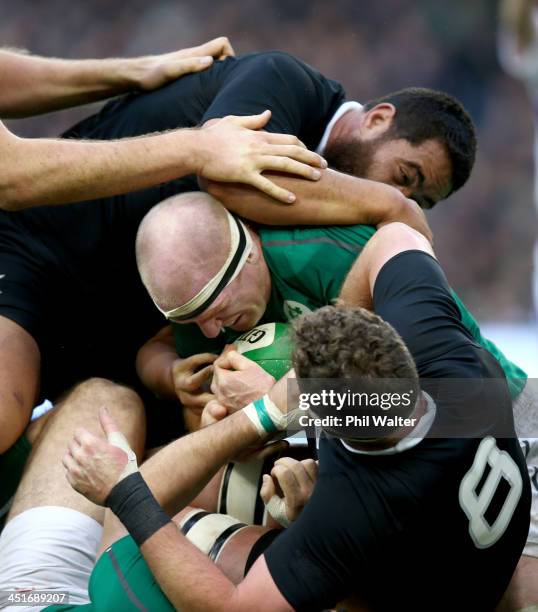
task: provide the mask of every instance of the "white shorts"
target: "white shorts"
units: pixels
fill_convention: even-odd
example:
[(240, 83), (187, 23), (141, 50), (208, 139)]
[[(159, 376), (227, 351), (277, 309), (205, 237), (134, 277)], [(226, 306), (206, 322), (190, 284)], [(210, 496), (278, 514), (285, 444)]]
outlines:
[[(23, 590), (25, 594), (31, 589), (35, 590), (69, 594), (69, 600), (61, 603), (80, 604), (89, 603), (88, 588), (89, 579), (96, 560), (96, 555), (102, 535), (102, 526), (93, 519), (82, 513), (68, 508), (56, 506), (44, 506), (30, 509), (16, 516), (8, 522), (0, 536), (0, 592)], [(5, 593), (0, 597), (0, 610), (7, 610), (11, 612), (36, 612), (48, 606), (48, 603), (40, 605), (16, 606), (11, 605)]]
[(513, 406), (515, 427), (526, 461), (531, 485), (532, 495), (531, 518), (529, 533), (527, 541), (523, 554), (534, 557), (538, 557), (538, 433), (538, 379), (529, 379), (523, 390), (515, 400)]

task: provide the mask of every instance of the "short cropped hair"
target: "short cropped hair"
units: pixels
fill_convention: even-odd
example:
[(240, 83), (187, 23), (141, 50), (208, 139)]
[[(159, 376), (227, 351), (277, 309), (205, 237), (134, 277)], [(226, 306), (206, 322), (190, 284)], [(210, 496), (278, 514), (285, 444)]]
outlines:
[(403, 378), (416, 381), (418, 391), (418, 375), (414, 361), (406, 345), (393, 327), (377, 315), (363, 308), (346, 306), (325, 306), (298, 319), (294, 325), (294, 347), (292, 362), (298, 378), (336, 379), (341, 378)]
[(396, 114), (386, 137), (392, 139), (404, 139), (415, 145), (431, 139), (437, 140), (446, 147), (452, 166), (451, 192), (455, 191), (465, 184), (470, 175), (474, 164), (477, 146), (475, 127), (469, 114), (458, 100), (446, 93), (426, 88), (406, 88), (367, 102), (364, 106), (366, 111), (381, 103), (389, 103), (395, 106)]

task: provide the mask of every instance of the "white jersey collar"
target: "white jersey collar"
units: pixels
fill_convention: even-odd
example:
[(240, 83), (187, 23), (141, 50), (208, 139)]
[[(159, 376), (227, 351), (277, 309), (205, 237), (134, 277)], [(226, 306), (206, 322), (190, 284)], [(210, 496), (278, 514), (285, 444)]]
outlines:
[(346, 113), (351, 110), (360, 110), (364, 107), (361, 104), (355, 101), (349, 101), (343, 103), (337, 110), (331, 119), (327, 126), (320, 142), (316, 149), (316, 153), (323, 155), (329, 138), (333, 128), (336, 122)]
[(356, 454), (367, 455), (393, 455), (411, 449), (423, 440), (429, 431), (434, 421), (436, 413), (436, 406), (434, 401), (428, 394), (423, 391), (422, 393), (426, 400), (426, 411), (417, 424), (409, 434), (392, 447), (380, 450), (367, 451), (358, 449), (351, 446), (342, 439), (340, 440), (344, 447), (349, 451)]

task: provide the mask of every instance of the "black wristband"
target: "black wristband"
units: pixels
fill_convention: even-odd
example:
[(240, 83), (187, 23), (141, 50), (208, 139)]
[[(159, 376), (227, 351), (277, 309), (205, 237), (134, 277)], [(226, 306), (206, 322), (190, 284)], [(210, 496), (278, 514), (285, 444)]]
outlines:
[(113, 487), (104, 504), (109, 507), (124, 525), (139, 547), (150, 537), (165, 525), (172, 522), (153, 495), (139, 471), (137, 471), (123, 479)]

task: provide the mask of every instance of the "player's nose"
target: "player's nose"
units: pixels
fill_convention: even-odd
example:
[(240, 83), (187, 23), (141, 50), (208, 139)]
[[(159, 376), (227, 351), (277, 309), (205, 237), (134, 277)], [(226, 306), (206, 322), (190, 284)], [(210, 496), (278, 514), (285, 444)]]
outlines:
[(205, 337), (210, 338), (214, 338), (218, 336), (221, 329), (221, 325), (219, 321), (215, 320), (210, 320), (203, 322), (198, 322), (198, 325)]

